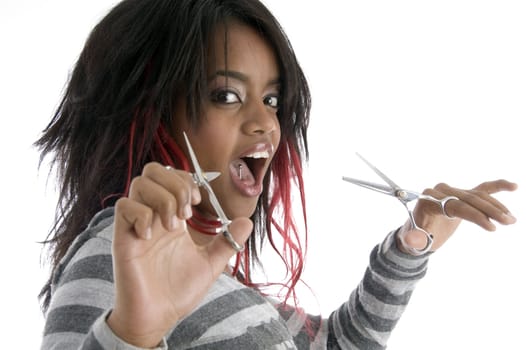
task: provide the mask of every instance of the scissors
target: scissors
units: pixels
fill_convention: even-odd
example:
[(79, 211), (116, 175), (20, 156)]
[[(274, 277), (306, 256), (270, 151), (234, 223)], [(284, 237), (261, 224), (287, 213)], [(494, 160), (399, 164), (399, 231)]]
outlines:
[(422, 255), (426, 253), (431, 249), (433, 242), (433, 235), (423, 229), (417, 225), (414, 218), (413, 211), (409, 208), (408, 203), (418, 199), (428, 200), (439, 204), (444, 215), (450, 218), (445, 209), (446, 203), (451, 200), (458, 200), (458, 198), (454, 196), (447, 196), (441, 199), (438, 199), (432, 196), (420, 193), (415, 191), (404, 189), (396, 184), (389, 178), (358, 153), (355, 154), (363, 161), (385, 181), (388, 185), (384, 185), (356, 179), (344, 176), (343, 180), (369, 189), (395, 197), (402, 203), (407, 210), (412, 228), (421, 231), (426, 235), (427, 241), (425, 248), (419, 249), (408, 246), (402, 238), (401, 241), (405, 248), (409, 250), (414, 255)]
[(183, 132), (184, 137), (195, 172), (191, 174), (194, 181), (199, 187), (204, 187), (208, 194), (210, 202), (216, 213), (219, 219), (221, 226), (218, 230), (218, 233), (222, 233), (225, 238), (236, 252), (243, 251), (244, 247), (234, 240), (232, 234), (228, 231), (228, 226), (231, 222), (224, 212), (209, 182), (220, 176), (220, 172), (203, 172), (198, 162), (197, 158), (185, 132)]

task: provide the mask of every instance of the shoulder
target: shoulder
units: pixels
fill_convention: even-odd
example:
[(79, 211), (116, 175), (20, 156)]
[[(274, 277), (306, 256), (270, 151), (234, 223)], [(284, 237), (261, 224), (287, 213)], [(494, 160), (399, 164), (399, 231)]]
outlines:
[(47, 313), (44, 333), (47, 342), (51, 342), (57, 334), (67, 334), (73, 336), (77, 334), (87, 334), (95, 320), (113, 305), (114, 299), (113, 267), (111, 251), (111, 243), (113, 228), (113, 210), (107, 209), (97, 214), (83, 232), (79, 234), (53, 273), (50, 304)]
[(113, 208), (107, 208), (96, 214), (83, 232), (78, 235), (57, 267), (54, 273), (52, 281), (52, 290), (56, 289), (58, 286), (74, 279), (87, 278), (97, 278), (113, 282), (112, 271), (111, 244), (113, 236), (113, 216), (114, 212)]

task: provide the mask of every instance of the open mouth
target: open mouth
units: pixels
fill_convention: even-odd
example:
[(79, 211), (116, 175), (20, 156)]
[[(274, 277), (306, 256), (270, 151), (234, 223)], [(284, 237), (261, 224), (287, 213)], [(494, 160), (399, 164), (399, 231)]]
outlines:
[(232, 180), (238, 189), (248, 195), (260, 194), (263, 179), (268, 159), (270, 158), (271, 152), (268, 146), (264, 145), (258, 145), (258, 146), (240, 157), (232, 161), (230, 165), (230, 172)]
[(267, 160), (269, 156), (267, 152), (258, 152), (245, 157), (239, 158), (238, 169), (238, 175), (240, 179), (249, 182), (255, 182), (259, 180), (263, 174), (264, 168)]

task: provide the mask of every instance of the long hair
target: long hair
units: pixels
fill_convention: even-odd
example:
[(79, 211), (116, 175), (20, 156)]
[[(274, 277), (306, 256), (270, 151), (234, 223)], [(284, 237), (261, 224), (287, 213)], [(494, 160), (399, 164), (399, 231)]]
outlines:
[[(51, 121), (35, 144), (41, 150), (41, 162), (49, 155), (58, 178), (59, 194), (55, 222), (45, 241), (50, 250), (52, 273), (74, 240), (86, 227), (93, 215), (105, 207), (112, 206), (119, 197), (126, 195), (131, 179), (140, 174), (145, 164), (151, 161), (170, 163), (184, 169), (185, 158), (167, 131), (176, 117), (174, 112), (177, 99), (184, 99), (187, 107), (187, 117), (192, 125), (199, 125), (203, 102), (208, 98), (207, 77), (208, 48), (212, 46), (215, 32), (220, 26), (227, 27), (230, 20), (239, 21), (256, 29), (275, 51), (280, 70), (281, 104), (277, 111), (282, 137), (270, 170), (264, 180), (264, 189), (252, 218), (255, 229), (242, 256), (241, 281), (252, 286), (251, 268), (259, 262), (260, 247), (267, 236), (288, 270), (286, 298), (293, 295), (294, 287), (300, 279), (306, 245), (306, 219), (304, 214), (305, 236), (303, 241), (292, 218), (292, 189), (297, 185), (305, 215), (302, 164), (308, 159), (307, 130), (310, 108), (310, 94), (307, 82), (285, 33), (273, 15), (257, 0), (124, 0), (115, 6), (92, 30), (75, 65), (60, 103)], [(51, 290), (51, 276), (40, 293), (44, 311), (49, 306)], [(281, 234), (284, 244), (280, 247), (271, 232)]]

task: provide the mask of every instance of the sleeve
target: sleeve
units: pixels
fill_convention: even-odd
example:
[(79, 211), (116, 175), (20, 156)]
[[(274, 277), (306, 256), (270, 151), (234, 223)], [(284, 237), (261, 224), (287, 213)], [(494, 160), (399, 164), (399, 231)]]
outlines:
[(423, 278), (426, 272), (429, 254), (417, 257), (403, 253), (397, 248), (395, 236), (397, 231), (392, 231), (383, 242), (374, 248), (370, 255), (370, 262), (359, 285), (351, 294), (348, 300), (336, 310), (332, 312), (328, 319), (323, 319), (319, 316), (306, 315), (303, 310), (280, 306), (278, 309), (293, 334), (297, 347), (303, 349), (362, 349), (373, 350), (386, 348), (388, 339), (397, 322), (400, 318), (418, 281)]
[[(53, 278), (51, 302), (47, 311), (41, 348), (42, 350), (61, 349), (97, 350), (101, 349), (139, 350), (139, 348), (126, 343), (117, 337), (111, 330), (105, 321), (114, 303), (113, 269), (111, 251), (111, 233), (114, 225), (109, 225), (99, 232), (92, 227), (78, 237), (56, 270)], [(157, 349), (167, 349), (166, 341), (164, 340)]]

